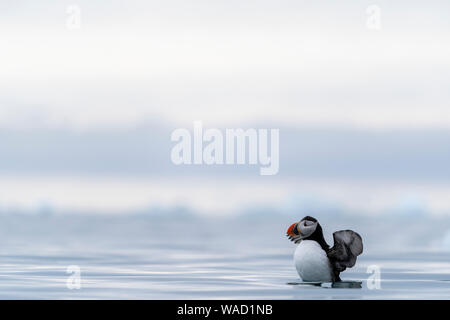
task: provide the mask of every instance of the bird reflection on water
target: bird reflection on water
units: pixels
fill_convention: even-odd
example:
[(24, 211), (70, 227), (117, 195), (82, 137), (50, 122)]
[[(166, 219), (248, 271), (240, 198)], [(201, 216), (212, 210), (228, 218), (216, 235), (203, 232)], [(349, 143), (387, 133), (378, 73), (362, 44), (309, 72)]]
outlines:
[(328, 282), (288, 282), (287, 285), (306, 286), (312, 286), (326, 288), (330, 288), (351, 289), (361, 289), (362, 287), (362, 281), (339, 281), (341, 282), (336, 282), (332, 283)]

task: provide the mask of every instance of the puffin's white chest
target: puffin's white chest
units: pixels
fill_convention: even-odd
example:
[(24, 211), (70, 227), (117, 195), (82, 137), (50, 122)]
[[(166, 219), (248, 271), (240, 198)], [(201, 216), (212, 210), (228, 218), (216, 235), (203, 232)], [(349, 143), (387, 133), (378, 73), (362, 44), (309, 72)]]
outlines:
[(298, 246), (294, 254), (294, 262), (298, 273), (303, 281), (312, 282), (331, 282), (333, 278), (332, 275), (332, 269), (326, 253), (316, 241), (308, 240), (302, 240)]

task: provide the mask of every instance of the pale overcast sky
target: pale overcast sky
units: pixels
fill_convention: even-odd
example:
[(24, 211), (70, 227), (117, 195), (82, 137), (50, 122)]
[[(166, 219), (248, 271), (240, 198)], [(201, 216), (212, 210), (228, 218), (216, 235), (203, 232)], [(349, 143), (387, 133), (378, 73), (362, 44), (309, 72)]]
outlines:
[(185, 126), (198, 118), (211, 125), (221, 124), (230, 126), (269, 122), (275, 125), (342, 126), (370, 128), (447, 128), (450, 124), (449, 92), (450, 78), (450, 3), (443, 1), (427, 1), (426, 6), (420, 1), (379, 1), (375, 3), (381, 10), (381, 30), (371, 30), (366, 27), (368, 2), (345, 1), (331, 5), (322, 1), (110, 1), (106, 2), (78, 1), (74, 2), (81, 10), (81, 30), (66, 29), (67, 4), (53, 1), (2, 1), (0, 17), (0, 126), (26, 128), (40, 126), (88, 129), (131, 127), (150, 120)]
[[(282, 207), (292, 198), (312, 196), (363, 212), (404, 206), (450, 214), (447, 198), (450, 178), (449, 164), (450, 106), (450, 1), (330, 1), (266, 0), (62, 1), (0, 1), (0, 187), (0, 208), (35, 208), (48, 203), (62, 210), (72, 209), (118, 211), (157, 206), (192, 205), (196, 210), (215, 211), (254, 205)], [(170, 131), (178, 127), (192, 128), (193, 120), (202, 120), (205, 127), (253, 127), (280, 128), (280, 174), (264, 180), (249, 168), (175, 168), (169, 160), (171, 144)], [(380, 30), (367, 28), (371, 4), (380, 9)], [(80, 29), (67, 28), (71, 4), (80, 9)], [(215, 179), (235, 178), (253, 192), (251, 197), (244, 198), (236, 180), (217, 188)], [(189, 190), (178, 187), (180, 176), (193, 176)], [(164, 179), (164, 187), (157, 181)]]

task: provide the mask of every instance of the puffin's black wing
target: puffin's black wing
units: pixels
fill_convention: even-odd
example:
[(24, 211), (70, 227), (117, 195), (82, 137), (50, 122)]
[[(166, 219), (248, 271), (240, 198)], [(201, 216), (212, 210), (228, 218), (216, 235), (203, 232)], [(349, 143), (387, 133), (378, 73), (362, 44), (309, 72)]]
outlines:
[(356, 262), (357, 256), (363, 252), (363, 247), (362, 240), (361, 236), (357, 233), (351, 230), (342, 230), (333, 233), (334, 242), (334, 246), (328, 250), (327, 255), (333, 267), (333, 270), (337, 281), (339, 281), (339, 273), (343, 271), (348, 267), (349, 268), (354, 266)]

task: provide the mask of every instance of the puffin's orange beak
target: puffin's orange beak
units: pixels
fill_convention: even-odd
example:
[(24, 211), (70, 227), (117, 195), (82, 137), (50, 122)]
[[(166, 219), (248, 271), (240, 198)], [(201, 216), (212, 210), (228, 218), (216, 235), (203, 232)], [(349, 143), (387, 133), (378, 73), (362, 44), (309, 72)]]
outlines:
[(299, 233), (297, 229), (297, 224), (299, 223), (295, 223), (293, 224), (289, 227), (287, 231), (287, 235), (294, 237), (294, 236), (298, 236), (299, 234)]

